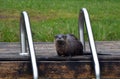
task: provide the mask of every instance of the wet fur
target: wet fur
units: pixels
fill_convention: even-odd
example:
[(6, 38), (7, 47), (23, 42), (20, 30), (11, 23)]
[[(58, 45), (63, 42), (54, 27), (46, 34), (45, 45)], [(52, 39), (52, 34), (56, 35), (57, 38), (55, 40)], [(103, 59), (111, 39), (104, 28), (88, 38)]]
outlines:
[(65, 34), (60, 34), (55, 36), (55, 40), (54, 40), (57, 53), (59, 56), (69, 56), (82, 55), (83, 53), (83, 47), (80, 41), (72, 34), (68, 34), (64, 35)]

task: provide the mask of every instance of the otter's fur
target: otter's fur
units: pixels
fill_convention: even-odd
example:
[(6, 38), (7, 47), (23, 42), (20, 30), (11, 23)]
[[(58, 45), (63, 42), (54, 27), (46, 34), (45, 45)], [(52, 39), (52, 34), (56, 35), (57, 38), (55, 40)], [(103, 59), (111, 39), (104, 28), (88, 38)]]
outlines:
[(65, 34), (67, 35), (61, 34), (59, 34), (55, 36), (55, 40), (54, 40), (57, 53), (59, 56), (69, 56), (82, 55), (83, 53), (83, 47), (81, 42), (72, 34)]

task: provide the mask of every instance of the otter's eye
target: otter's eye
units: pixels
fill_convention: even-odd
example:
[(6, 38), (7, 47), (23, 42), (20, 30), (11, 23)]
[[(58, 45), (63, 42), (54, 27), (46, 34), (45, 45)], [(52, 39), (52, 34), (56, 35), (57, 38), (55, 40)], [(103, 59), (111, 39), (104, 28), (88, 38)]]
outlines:
[(66, 39), (66, 35), (63, 35), (63, 38)]

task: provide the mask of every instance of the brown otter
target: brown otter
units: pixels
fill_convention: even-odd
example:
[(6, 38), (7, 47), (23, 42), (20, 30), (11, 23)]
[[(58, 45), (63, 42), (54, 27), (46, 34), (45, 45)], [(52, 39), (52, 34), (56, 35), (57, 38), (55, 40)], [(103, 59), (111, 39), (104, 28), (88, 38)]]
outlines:
[(59, 56), (69, 56), (82, 55), (83, 53), (83, 47), (81, 42), (72, 34), (65, 34), (67, 35), (61, 34), (59, 34), (55, 36), (55, 41), (54, 41), (57, 53)]

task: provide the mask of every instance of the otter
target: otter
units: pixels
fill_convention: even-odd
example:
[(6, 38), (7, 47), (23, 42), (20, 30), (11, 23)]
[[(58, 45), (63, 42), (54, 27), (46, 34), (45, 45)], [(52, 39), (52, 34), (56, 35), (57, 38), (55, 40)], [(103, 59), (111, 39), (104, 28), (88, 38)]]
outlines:
[(58, 56), (69, 56), (82, 55), (83, 53), (83, 47), (81, 42), (72, 34), (65, 34), (67, 35), (61, 34), (59, 34), (55, 36), (55, 40), (54, 41), (56, 49)]

